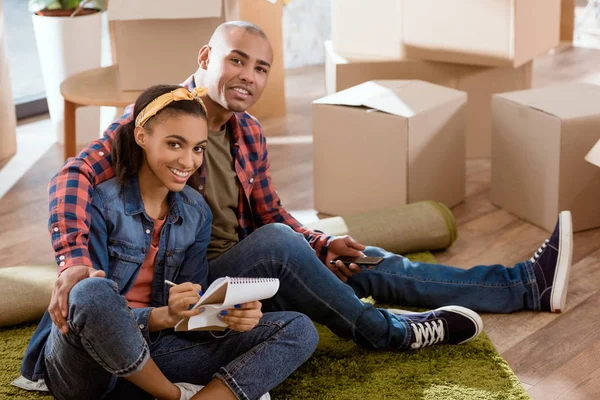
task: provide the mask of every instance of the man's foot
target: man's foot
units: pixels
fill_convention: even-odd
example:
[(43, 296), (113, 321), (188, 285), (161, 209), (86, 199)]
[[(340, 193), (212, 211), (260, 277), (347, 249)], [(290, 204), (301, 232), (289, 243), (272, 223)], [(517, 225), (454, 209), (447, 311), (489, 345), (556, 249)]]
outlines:
[(458, 306), (447, 306), (426, 312), (418, 313), (394, 309), (388, 309), (390, 312), (406, 319), (412, 332), (410, 348), (416, 349), (437, 344), (460, 344), (465, 343), (474, 339), (483, 331), (483, 323), (479, 315), (473, 311), (464, 307)]
[(572, 220), (570, 211), (563, 211), (559, 214), (559, 218), (553, 233), (549, 239), (546, 239), (542, 245), (530, 260), (532, 264), (539, 290), (540, 298), (540, 307), (541, 311), (561, 312), (565, 307), (568, 284), (572, 259), (573, 244)]

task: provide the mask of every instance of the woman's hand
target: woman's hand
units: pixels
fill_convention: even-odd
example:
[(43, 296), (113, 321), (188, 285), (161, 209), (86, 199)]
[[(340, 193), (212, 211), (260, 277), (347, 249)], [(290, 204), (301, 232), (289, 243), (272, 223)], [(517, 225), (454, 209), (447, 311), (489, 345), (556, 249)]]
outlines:
[(201, 285), (197, 284), (192, 284), (191, 282), (188, 282), (172, 286), (169, 291), (168, 312), (167, 311), (168, 325), (173, 328), (181, 319), (200, 314), (200, 309), (198, 308), (190, 310), (189, 307), (197, 303), (200, 298)]
[(243, 332), (248, 331), (255, 327), (258, 323), (263, 314), (261, 311), (262, 305), (261, 301), (252, 301), (254, 302), (245, 303), (238, 305), (233, 309), (222, 311), (219, 317), (222, 321), (228, 325), (231, 330)]

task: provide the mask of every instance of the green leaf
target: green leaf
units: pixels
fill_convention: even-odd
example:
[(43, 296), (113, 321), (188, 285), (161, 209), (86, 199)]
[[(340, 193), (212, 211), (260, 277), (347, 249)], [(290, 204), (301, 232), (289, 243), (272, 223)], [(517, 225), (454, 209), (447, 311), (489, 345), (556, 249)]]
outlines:
[[(28, 0), (28, 8), (30, 12), (35, 13), (39, 11), (45, 10), (62, 9), (71, 9), (73, 10), (77, 8), (81, 2), (81, 0)], [(93, 0), (85, 5), (85, 8), (92, 8), (102, 10), (106, 9), (106, 0)]]

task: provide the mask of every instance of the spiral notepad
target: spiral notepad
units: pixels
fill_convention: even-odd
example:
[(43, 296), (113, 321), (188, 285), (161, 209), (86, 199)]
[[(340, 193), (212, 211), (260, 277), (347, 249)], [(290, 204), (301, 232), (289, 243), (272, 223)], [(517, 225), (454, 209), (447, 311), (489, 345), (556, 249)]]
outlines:
[(203, 311), (198, 315), (179, 321), (175, 327), (175, 331), (208, 330), (223, 330), (228, 326), (216, 317), (222, 310), (227, 309), (234, 308), (234, 305), (260, 300), (267, 299), (274, 296), (279, 288), (279, 280), (276, 278), (255, 278), (233, 277), (223, 277), (214, 281), (205, 292), (199, 301), (195, 304), (193, 308), (199, 308)]

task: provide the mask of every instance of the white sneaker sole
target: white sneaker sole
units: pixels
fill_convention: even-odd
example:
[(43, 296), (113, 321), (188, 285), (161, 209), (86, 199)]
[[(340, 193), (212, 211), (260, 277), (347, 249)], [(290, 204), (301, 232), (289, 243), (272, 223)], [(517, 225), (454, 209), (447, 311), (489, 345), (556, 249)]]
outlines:
[[(483, 330), (483, 322), (480, 316), (475, 312), (465, 307), (452, 305), (450, 306), (446, 306), (431, 310), (429, 311), (439, 311), (443, 310), (457, 313), (462, 315), (471, 320), (474, 324), (476, 328), (474, 335), (458, 344), (462, 344), (470, 341), (476, 338)], [(422, 312), (415, 312), (406, 310), (398, 309), (387, 309), (389, 312), (400, 315), (418, 314)]]
[(561, 313), (565, 307), (572, 260), (573, 246), (573, 238), (572, 217), (570, 211), (562, 211), (559, 215), (559, 222), (560, 232), (557, 262), (557, 268), (554, 275), (550, 303), (551, 312)]

